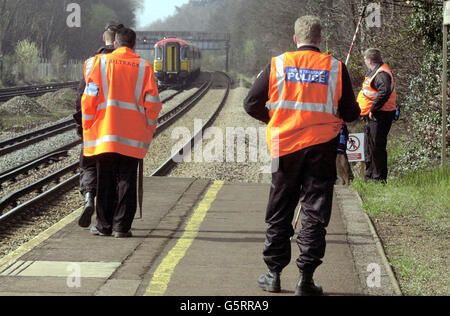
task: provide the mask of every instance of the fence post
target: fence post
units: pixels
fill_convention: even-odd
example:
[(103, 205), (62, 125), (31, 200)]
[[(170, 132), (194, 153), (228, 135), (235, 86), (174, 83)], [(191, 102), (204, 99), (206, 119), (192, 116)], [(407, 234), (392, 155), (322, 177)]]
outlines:
[(448, 74), (447, 70), (448, 56), (448, 26), (450, 23), (450, 1), (444, 1), (444, 8), (443, 34), (443, 62), (442, 85), (442, 147), (441, 160), (442, 166), (446, 166), (447, 162), (447, 101), (448, 97), (447, 90), (448, 89), (447, 84)]

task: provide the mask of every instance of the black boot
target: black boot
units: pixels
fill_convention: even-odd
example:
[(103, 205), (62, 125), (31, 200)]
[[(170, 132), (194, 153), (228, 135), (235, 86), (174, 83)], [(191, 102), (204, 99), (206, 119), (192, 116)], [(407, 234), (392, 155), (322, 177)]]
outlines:
[(82, 213), (78, 221), (79, 226), (85, 228), (89, 227), (91, 223), (91, 218), (95, 210), (95, 197), (93, 193), (89, 192), (85, 194), (85, 199), (84, 208)]
[(313, 273), (303, 272), (297, 285), (295, 293), (295, 296), (323, 296), (323, 290), (321, 286), (314, 283), (313, 278)]
[(269, 271), (268, 273), (263, 275), (259, 277), (258, 282), (258, 286), (260, 287), (267, 292), (278, 293), (281, 291), (280, 278), (281, 273), (273, 272)]

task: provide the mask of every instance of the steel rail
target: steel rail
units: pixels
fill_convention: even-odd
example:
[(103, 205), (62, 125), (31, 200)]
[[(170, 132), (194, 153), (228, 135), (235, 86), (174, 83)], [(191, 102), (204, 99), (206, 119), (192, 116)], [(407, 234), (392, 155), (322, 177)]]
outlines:
[(23, 168), (45, 157), (53, 155), (56, 153), (60, 152), (67, 151), (81, 144), (82, 143), (81, 139), (75, 141), (61, 147), (55, 150), (45, 154), (39, 157), (26, 162), (20, 165), (7, 170), (0, 173), (0, 178), (8, 174), (10, 174), (14, 172), (19, 169)]
[(45, 128), (41, 129), (13, 138), (3, 141), (0, 142), (0, 148), (13, 145), (13, 144), (18, 143), (31, 138), (38, 135), (47, 133), (48, 132), (74, 123), (73, 119), (69, 119), (64, 121), (50, 126)]
[(225, 76), (228, 80), (224, 96), (219, 105), (214, 112), (208, 119), (202, 127), (182, 148), (159, 167), (149, 176), (154, 177), (158, 177), (165, 176), (178, 164), (175, 160), (176, 157), (186, 153), (194, 148), (195, 144), (202, 139), (203, 134), (206, 129), (211, 126), (223, 107), (229, 95), (230, 90), (232, 83), (232, 79), (226, 73), (220, 72), (216, 72)]
[(11, 205), (16, 206), (17, 200), (25, 195), (38, 190), (38, 191), (42, 189), (42, 187), (54, 181), (59, 181), (60, 178), (66, 175), (70, 172), (73, 172), (77, 170), (79, 165), (79, 161), (68, 166), (63, 169), (57, 171), (47, 177), (27, 186), (27, 187), (21, 189), (6, 196), (0, 200), (0, 212), (6, 208), (6, 206)]
[(60, 192), (60, 190), (69, 188), (79, 181), (79, 174), (77, 174), (67, 180), (60, 183), (47, 191), (36, 197), (27, 201), (20, 205), (10, 210), (4, 214), (0, 216), (0, 223), (4, 223), (7, 220), (16, 215), (20, 213), (29, 207), (32, 207), (54, 193)]
[(59, 128), (60, 129), (53, 130), (46, 133), (24, 141), (14, 145), (8, 146), (10, 147), (2, 148), (0, 150), (0, 156), (5, 155), (18, 150), (26, 147), (53, 136), (58, 135), (71, 130), (75, 129), (77, 125), (74, 123), (67, 126)]
[(9, 92), (22, 91), (38, 90), (50, 88), (72, 86), (80, 83), (77, 81), (72, 81), (74, 82), (58, 83), (53, 83), (40, 85), (36, 85), (24, 86), (16, 87), (4, 88), (0, 89), (0, 94)]
[(186, 112), (190, 109), (208, 92), (212, 85), (213, 81), (211, 77), (210, 80), (202, 85), (196, 93), (184, 101), (178, 106), (165, 114), (158, 119), (159, 124), (154, 136), (155, 137), (161, 133), (174, 123)]
[(48, 163), (51, 161), (59, 161), (59, 160), (62, 156), (66, 156), (68, 155), (68, 151), (67, 150), (63, 151), (62, 151), (51, 154), (33, 161), (20, 167), (16, 168), (13, 170), (2, 175), (0, 175), (0, 190), (1, 188), (3, 183), (7, 181), (14, 180), (18, 175), (29, 173), (27, 172), (33, 169), (34, 169), (43, 164)]
[(75, 88), (79, 86), (79, 82), (69, 82), (65, 83), (58, 83), (42, 85), (38, 85), (19, 87), (3, 89), (0, 90), (0, 102), (4, 102), (9, 100), (17, 96), (28, 96), (30, 97), (39, 96), (49, 92), (53, 92), (65, 88)]

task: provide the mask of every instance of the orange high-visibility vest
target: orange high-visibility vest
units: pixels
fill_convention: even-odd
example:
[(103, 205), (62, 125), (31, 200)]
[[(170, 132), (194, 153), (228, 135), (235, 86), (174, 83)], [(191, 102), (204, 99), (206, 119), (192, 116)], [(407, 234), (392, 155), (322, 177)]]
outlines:
[(159, 113), (162, 107), (154, 74), (150, 64), (128, 48), (122, 47), (107, 55), (96, 55), (92, 62), (92, 69), (86, 81), (86, 88), (82, 98), (84, 156), (94, 156), (105, 153), (116, 153), (139, 159), (144, 158), (152, 141), (153, 135), (156, 130)]
[(271, 120), (268, 125), (268, 142), (271, 153), (274, 158), (281, 157), (308, 147), (328, 142), (338, 135), (343, 125), (343, 121), (338, 114), (338, 104), (342, 94), (342, 63), (330, 55), (308, 50), (306, 51), (289, 52), (272, 59), (269, 92), (269, 107)]
[(381, 111), (396, 111), (397, 94), (395, 90), (395, 84), (393, 75), (389, 67), (385, 64), (383, 64), (372, 77), (366, 77), (361, 91), (358, 96), (358, 102), (361, 109), (361, 116), (365, 116), (369, 115), (374, 102), (378, 96), (378, 92), (371, 86), (376, 77), (380, 72), (386, 72), (391, 78), (391, 87), (392, 93), (389, 99), (386, 103), (381, 109)]

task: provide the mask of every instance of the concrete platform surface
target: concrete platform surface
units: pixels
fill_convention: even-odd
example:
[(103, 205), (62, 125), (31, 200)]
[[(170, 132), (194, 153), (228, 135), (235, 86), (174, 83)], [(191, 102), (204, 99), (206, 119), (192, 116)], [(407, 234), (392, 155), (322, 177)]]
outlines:
[[(293, 296), (299, 274), (294, 260), (300, 253), (294, 239), (292, 243), (292, 262), (282, 273), (282, 292), (278, 294), (267, 293), (257, 287), (256, 279), (267, 270), (262, 258), (266, 226), (264, 220), (269, 190), (269, 186), (254, 184), (229, 184), (192, 179), (162, 178), (146, 178), (145, 183), (144, 219), (135, 219), (133, 226), (133, 237), (128, 239), (92, 236), (89, 231), (78, 227), (76, 223), (80, 210), (52, 229), (17, 251), (0, 260), (0, 295), (95, 296), (223, 296)], [(322, 285), (327, 295), (395, 295), (392, 282), (382, 257), (376, 247), (376, 241), (368, 225), (360, 215), (361, 211), (353, 193), (343, 187), (336, 187), (332, 218), (327, 237), (327, 250), (323, 265), (317, 270), (316, 281)]]

